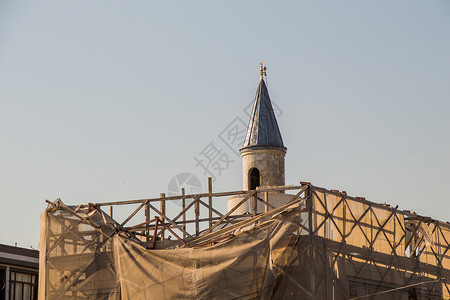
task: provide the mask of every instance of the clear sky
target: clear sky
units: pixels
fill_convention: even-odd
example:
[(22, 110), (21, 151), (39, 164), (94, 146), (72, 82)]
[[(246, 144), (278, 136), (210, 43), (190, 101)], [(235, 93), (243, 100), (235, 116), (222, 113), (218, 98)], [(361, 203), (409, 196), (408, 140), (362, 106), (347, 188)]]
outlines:
[(268, 68), (268, 88), (272, 100), (279, 109), (277, 115), (287, 152), (286, 161), (286, 184), (298, 184), (300, 180), (331, 189), (347, 190), (348, 194), (394, 205), (450, 222), (450, 1), (141, 1), (59, 1), (26, 1), (0, 0), (0, 243), (36, 248), (39, 240), (39, 216), (46, 208), (45, 199), (61, 198), (65, 203), (75, 204), (155, 197), (168, 190), (169, 180), (182, 172), (193, 174), (206, 187), (206, 174), (196, 162), (207, 147), (215, 146), (229, 161), (219, 175), (216, 169), (215, 191), (242, 189), (241, 158), (234, 152), (228, 131), (248, 120), (246, 109), (254, 97), (259, 78), (259, 62), (264, 61)]

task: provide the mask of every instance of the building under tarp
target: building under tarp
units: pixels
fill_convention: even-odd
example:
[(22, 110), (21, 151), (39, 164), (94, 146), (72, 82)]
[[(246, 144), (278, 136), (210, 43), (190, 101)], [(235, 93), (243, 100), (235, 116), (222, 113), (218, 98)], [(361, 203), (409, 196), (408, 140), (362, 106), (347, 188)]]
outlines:
[[(40, 266), (39, 287), (40, 299), (355, 299), (372, 295), (370, 299), (449, 299), (450, 291), (445, 279), (449, 277), (450, 262), (449, 255), (450, 228), (449, 224), (360, 198), (354, 198), (337, 191), (331, 191), (305, 183), (304, 185), (220, 193), (209, 193), (76, 206), (65, 205), (61, 200), (51, 202), (41, 217)], [(219, 212), (210, 204), (232, 195), (240, 195), (242, 200), (225, 214)], [(136, 204), (136, 209), (121, 224), (111, 217), (112, 208)], [(279, 207), (272, 207), (270, 197), (294, 190), (287, 203)], [(184, 203), (175, 217), (169, 217), (164, 208), (166, 203), (180, 200)], [(252, 212), (240, 215), (233, 212), (248, 204), (256, 209)], [(130, 220), (136, 222), (134, 226), (126, 226)], [(138, 222), (138, 217), (143, 215), (145, 219)], [(201, 231), (203, 222), (207, 227)], [(193, 217), (188, 217), (192, 209)]]

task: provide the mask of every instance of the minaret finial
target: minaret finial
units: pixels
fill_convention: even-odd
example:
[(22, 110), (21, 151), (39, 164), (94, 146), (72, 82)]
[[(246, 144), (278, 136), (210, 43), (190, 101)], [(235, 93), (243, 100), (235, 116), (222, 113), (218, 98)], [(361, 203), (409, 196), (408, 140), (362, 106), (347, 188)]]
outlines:
[(263, 76), (267, 76), (266, 74), (266, 70), (267, 70), (266, 66), (263, 66), (263, 62), (260, 62), (260, 79), (263, 80)]

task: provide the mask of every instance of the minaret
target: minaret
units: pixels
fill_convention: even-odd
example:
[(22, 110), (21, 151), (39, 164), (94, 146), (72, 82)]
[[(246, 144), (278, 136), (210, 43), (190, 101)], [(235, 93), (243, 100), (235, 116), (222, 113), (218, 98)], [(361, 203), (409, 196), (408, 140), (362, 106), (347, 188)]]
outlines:
[(259, 186), (280, 186), (285, 184), (285, 174), (284, 159), (287, 148), (284, 147), (281, 135), (271, 103), (267, 88), (263, 78), (267, 69), (261, 63), (260, 74), (260, 81), (257, 90), (243, 146), (240, 150), (243, 160), (243, 186), (244, 190), (252, 190)]

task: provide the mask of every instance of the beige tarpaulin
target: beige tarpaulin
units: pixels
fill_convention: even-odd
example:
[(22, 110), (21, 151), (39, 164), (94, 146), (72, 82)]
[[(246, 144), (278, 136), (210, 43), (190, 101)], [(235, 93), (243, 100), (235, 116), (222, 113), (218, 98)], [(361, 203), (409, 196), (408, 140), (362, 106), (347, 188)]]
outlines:
[(202, 249), (144, 250), (118, 236), (114, 237), (114, 253), (116, 265), (120, 278), (122, 299), (232, 299), (267, 299), (271, 296), (278, 278), (292, 259), (289, 251), (298, 239), (298, 215), (295, 210), (288, 214), (278, 217), (238, 235), (220, 244)]

